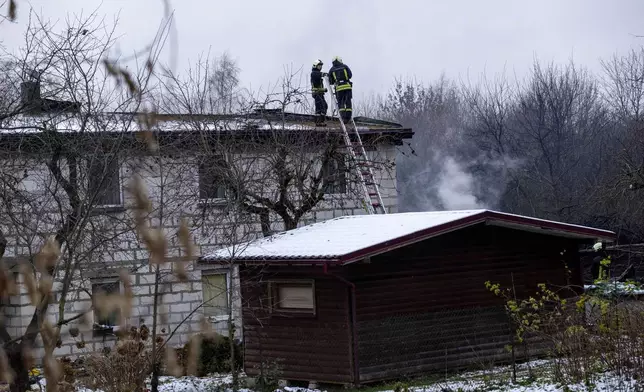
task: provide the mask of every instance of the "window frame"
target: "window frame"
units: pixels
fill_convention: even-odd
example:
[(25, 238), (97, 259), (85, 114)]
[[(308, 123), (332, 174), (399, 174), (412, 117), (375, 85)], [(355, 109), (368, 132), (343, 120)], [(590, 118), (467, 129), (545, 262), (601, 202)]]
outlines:
[[(122, 182), (123, 176), (121, 161), (117, 155), (108, 158), (112, 160), (108, 166), (115, 165), (116, 167), (117, 180), (115, 185), (110, 184), (109, 186), (114, 186), (118, 187), (118, 192), (119, 204), (109, 203), (102, 203), (100, 202), (99, 192), (104, 191), (105, 183), (102, 187), (98, 186), (99, 189), (91, 189), (92, 179), (94, 171), (97, 167), (101, 167), (106, 171), (105, 159), (109, 154), (102, 153), (95, 156), (95, 158), (86, 162), (87, 174), (87, 191), (90, 196), (93, 192), (95, 196), (93, 207), (100, 208), (105, 208), (116, 207), (121, 208), (124, 204), (124, 191)], [(103, 178), (108, 175), (107, 170)], [(98, 164), (97, 159), (103, 162)]]
[[(98, 324), (99, 318), (97, 311), (97, 309), (93, 309), (93, 314), (94, 322), (92, 326), (93, 334), (95, 336), (103, 336), (114, 335), (117, 330), (119, 326), (118, 322), (119, 314), (120, 310), (116, 310), (117, 318), (113, 325), (109, 325), (108, 328), (101, 328), (99, 322)], [(118, 291), (119, 294), (123, 294), (124, 289), (123, 285), (121, 281), (118, 277), (110, 277), (108, 278), (90, 278), (90, 290), (93, 302), (93, 299), (95, 294), (94, 289), (95, 286), (115, 284), (117, 285)]]
[(208, 276), (217, 275), (224, 275), (225, 283), (226, 287), (225, 291), (226, 295), (227, 312), (225, 315), (211, 316), (206, 316), (205, 313), (206, 306), (204, 304), (202, 307), (204, 311), (204, 317), (208, 318), (211, 321), (230, 321), (231, 311), (230, 297), (231, 293), (231, 277), (230, 271), (218, 270), (212, 270), (206, 271), (202, 270), (202, 275), (201, 279), (202, 287), (201, 293), (203, 303), (207, 300), (204, 296), (204, 281)]
[[(280, 279), (278, 280), (272, 280), (268, 282), (268, 287), (269, 311), (274, 314), (305, 316), (317, 316), (317, 301), (315, 279)], [(283, 308), (278, 306), (279, 300), (279, 285), (292, 286), (306, 286), (311, 288), (312, 294), (312, 307), (304, 309), (302, 308)]]

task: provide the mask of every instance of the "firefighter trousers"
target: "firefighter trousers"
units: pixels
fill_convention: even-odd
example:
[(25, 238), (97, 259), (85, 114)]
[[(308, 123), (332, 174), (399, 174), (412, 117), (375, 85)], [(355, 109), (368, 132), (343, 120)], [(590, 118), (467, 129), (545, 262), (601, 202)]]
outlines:
[(343, 122), (346, 123), (350, 121), (352, 116), (352, 90), (350, 89), (338, 91), (337, 90), (336, 95), (338, 103), (339, 111), (340, 116)]
[(313, 95), (315, 105), (316, 123), (323, 123), (328, 110), (328, 105), (325, 98), (323, 93), (317, 93)]

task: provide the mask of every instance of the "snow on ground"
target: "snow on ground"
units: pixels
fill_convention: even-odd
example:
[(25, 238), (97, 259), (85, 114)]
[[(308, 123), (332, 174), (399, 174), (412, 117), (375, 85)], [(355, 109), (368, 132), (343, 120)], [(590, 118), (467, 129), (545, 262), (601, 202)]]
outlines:
[(421, 387), (410, 388), (409, 392), (478, 392), (482, 391), (491, 392), (591, 392), (614, 392), (618, 391), (629, 392), (641, 391), (641, 387), (638, 389), (633, 381), (624, 383), (615, 377), (606, 376), (601, 378), (589, 385), (584, 385), (583, 383), (565, 386), (552, 383), (537, 381), (530, 385), (520, 385), (512, 384), (509, 380), (505, 383), (499, 384), (481, 381), (461, 381), (443, 382)]
[[(189, 376), (177, 378), (166, 376), (159, 377), (159, 392), (214, 392), (219, 391), (223, 392), (227, 389), (226, 387), (231, 385), (232, 381), (232, 376), (228, 374), (216, 374), (209, 377), (197, 377)], [(46, 387), (46, 381), (43, 377), (38, 384), (32, 385), (32, 390), (37, 391), (45, 391)], [(76, 392), (103, 392), (100, 390), (94, 390), (83, 387), (78, 387)], [(240, 392), (254, 392), (247, 389), (240, 389)], [(146, 387), (150, 388), (150, 381), (148, 378)]]
[[(546, 376), (538, 377), (536, 381), (530, 383), (520, 380), (525, 380), (527, 364), (518, 365), (518, 384), (513, 384), (510, 379), (510, 372), (508, 367), (501, 367), (486, 371), (464, 373), (444, 381), (430, 382), (425, 384), (408, 382), (408, 392), (553, 392), (634, 392), (643, 390), (632, 380), (626, 380), (609, 373), (598, 375), (587, 385), (583, 383), (564, 386), (548, 380)], [(208, 377), (160, 377), (159, 392), (224, 392), (229, 391), (233, 376), (225, 374), (219, 374)], [(276, 392), (326, 392), (327, 389), (318, 390), (295, 387), (284, 387)], [(542, 373), (548, 361), (532, 361), (529, 365), (537, 374)], [(45, 390), (45, 382), (43, 378), (38, 385), (33, 385), (32, 390)], [(379, 392), (393, 392), (392, 385), (381, 389), (375, 388)], [(79, 387), (76, 392), (103, 392)], [(239, 392), (255, 392), (250, 389), (242, 388)]]

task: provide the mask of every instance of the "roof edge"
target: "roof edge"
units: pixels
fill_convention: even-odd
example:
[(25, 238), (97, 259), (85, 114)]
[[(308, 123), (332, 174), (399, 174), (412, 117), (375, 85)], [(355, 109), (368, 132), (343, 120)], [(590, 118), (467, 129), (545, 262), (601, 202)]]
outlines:
[(459, 219), (402, 236), (392, 240), (381, 243), (353, 252), (341, 257), (341, 261), (342, 265), (349, 264), (366, 257), (370, 257), (434, 237), (471, 226), (485, 221), (485, 215), (488, 211), (485, 210), (478, 213)]
[[(483, 210), (479, 213), (416, 232), (353, 252), (341, 257), (341, 261), (342, 265), (349, 264), (366, 257), (370, 257), (418, 242), (422, 241), (481, 223), (492, 221), (515, 224), (519, 226), (534, 227), (545, 229), (558, 230), (574, 234), (586, 236), (590, 238), (615, 240), (617, 236), (615, 232), (576, 225), (505, 213), (489, 210)], [(551, 235), (561, 237), (556, 234), (549, 234)], [(516, 230), (521, 230), (521, 228), (513, 228)]]
[(296, 266), (300, 265), (305, 266), (329, 264), (340, 264), (340, 258), (336, 256), (314, 258), (316, 257), (308, 258), (274, 258), (266, 257), (261, 259), (248, 257), (228, 258), (218, 258), (206, 259), (207, 256), (200, 256), (196, 261), (200, 264), (238, 264), (259, 265), (263, 265), (267, 264), (271, 265), (290, 266)]
[(594, 228), (578, 225), (535, 218), (493, 211), (487, 211), (489, 219), (500, 222), (514, 224), (521, 226), (527, 226), (550, 230), (558, 230), (591, 238), (613, 241), (616, 240), (617, 236), (615, 232), (607, 230)]

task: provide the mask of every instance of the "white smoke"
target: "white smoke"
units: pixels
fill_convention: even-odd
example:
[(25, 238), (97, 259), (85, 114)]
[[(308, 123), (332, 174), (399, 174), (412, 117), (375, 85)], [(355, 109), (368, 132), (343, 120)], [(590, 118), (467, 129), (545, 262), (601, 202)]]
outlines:
[(437, 185), (437, 194), (445, 210), (460, 210), (486, 208), (486, 206), (480, 202), (474, 194), (474, 180), (473, 176), (465, 171), (462, 166), (453, 158), (448, 156), (442, 159), (442, 166)]
[[(399, 196), (404, 202), (401, 206), (401, 211), (426, 211), (480, 209), (495, 209), (502, 196), (510, 171), (520, 168), (522, 161), (506, 157), (500, 157), (493, 159), (482, 155), (476, 158), (465, 161), (460, 160), (448, 154), (434, 150), (426, 152), (431, 158), (425, 160), (423, 164), (415, 165), (407, 169), (411, 171), (413, 175), (408, 175), (404, 182), (399, 182)], [(475, 175), (472, 170), (479, 170), (488, 171), (483, 177)]]

